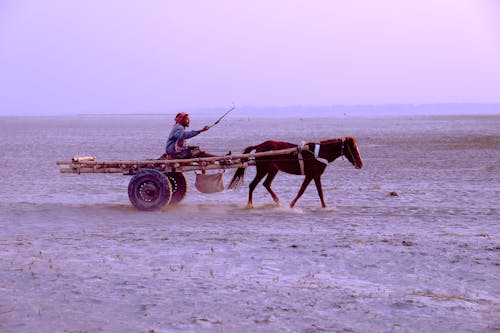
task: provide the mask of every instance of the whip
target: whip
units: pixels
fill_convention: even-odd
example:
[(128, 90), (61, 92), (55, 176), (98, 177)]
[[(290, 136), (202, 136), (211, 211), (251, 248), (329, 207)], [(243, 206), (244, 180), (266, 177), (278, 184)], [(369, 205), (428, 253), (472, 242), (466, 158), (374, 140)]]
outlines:
[(211, 125), (209, 126), (210, 128), (216, 125), (228, 114), (236, 108), (234, 104), (235, 103), (233, 103), (232, 107), (227, 111)]

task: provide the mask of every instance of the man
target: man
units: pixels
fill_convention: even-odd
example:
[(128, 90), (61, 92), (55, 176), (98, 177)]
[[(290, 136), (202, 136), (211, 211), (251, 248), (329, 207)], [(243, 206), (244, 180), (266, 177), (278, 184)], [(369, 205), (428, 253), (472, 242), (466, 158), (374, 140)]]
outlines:
[(194, 137), (203, 132), (208, 130), (210, 126), (205, 126), (200, 130), (187, 131), (186, 128), (189, 127), (190, 122), (189, 115), (183, 111), (175, 116), (175, 123), (168, 137), (166, 147), (166, 154), (171, 158), (178, 159), (200, 157), (211, 157), (216, 155), (208, 154), (202, 151), (196, 146), (187, 146), (187, 139)]

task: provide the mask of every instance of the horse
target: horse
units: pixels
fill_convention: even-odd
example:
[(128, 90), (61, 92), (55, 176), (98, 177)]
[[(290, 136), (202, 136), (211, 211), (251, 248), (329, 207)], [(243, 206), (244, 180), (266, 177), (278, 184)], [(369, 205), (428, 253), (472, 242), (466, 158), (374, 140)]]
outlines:
[[(323, 196), (323, 192), (321, 182), (321, 176), (329, 163), (342, 155), (346, 157), (349, 162), (359, 169), (363, 167), (363, 162), (361, 158), (355, 137), (347, 137), (344, 139), (340, 138), (324, 140), (318, 143), (312, 142), (308, 142), (301, 146), (287, 142), (277, 141), (266, 141), (257, 145), (247, 147), (242, 154), (248, 154), (255, 149), (256, 153), (297, 147), (297, 151), (287, 154), (255, 157), (256, 173), (255, 177), (249, 185), (248, 208), (253, 208), (252, 193), (260, 181), (267, 175), (263, 185), (271, 195), (276, 204), (280, 203), (279, 199), (272, 189), (271, 184), (276, 175), (280, 171), (296, 175), (305, 175), (305, 178), (296, 196), (290, 204), (291, 209), (295, 206), (296, 202), (300, 198), (311, 181), (314, 180), (321, 203), (322, 208), (326, 208)], [(243, 180), (245, 168), (238, 168), (228, 186), (229, 189), (235, 189)]]

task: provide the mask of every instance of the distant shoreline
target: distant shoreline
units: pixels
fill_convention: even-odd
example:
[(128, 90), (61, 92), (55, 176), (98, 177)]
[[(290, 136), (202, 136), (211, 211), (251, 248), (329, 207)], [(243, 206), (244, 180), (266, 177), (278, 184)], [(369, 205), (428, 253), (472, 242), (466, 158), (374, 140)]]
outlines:
[[(295, 117), (317, 117), (346, 116), (360, 117), (383, 116), (437, 116), (468, 115), (472, 116), (487, 115), (500, 115), (500, 103), (485, 104), (479, 103), (444, 103), (442, 104), (388, 104), (366, 105), (343, 105), (321, 106), (300, 106), (266, 107), (238, 106), (231, 116), (246, 117), (267, 117), (272, 118)], [(28, 113), (18, 114), (12, 114), (0, 115), (9, 117), (16, 116), (121, 116), (162, 116), (175, 114), (181, 110), (177, 109), (175, 110), (155, 111), (151, 110), (142, 112), (88, 112), (33, 114)], [(193, 109), (187, 108), (183, 111), (199, 116), (219, 116), (225, 112), (226, 108), (221, 107), (219, 108), (199, 108)]]

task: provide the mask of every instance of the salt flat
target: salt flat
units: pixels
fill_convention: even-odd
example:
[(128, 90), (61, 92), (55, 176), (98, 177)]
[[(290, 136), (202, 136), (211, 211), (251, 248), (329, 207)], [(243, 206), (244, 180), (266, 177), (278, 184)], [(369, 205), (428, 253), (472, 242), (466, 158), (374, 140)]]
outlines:
[[(498, 332), (500, 328), (500, 234), (498, 204), (500, 189), (500, 117), (494, 116), (283, 119), (277, 127), (264, 119), (229, 119), (193, 141), (211, 152), (237, 151), (270, 138), (296, 142), (352, 135), (357, 137), (365, 167), (358, 171), (341, 158), (330, 165), (322, 178), (328, 209), (321, 209), (314, 187), (309, 188), (293, 210), (287, 207), (300, 185), (302, 177), (279, 174), (273, 184), (283, 206), (276, 206), (260, 185), (254, 195), (255, 209), (245, 209), (247, 188), (210, 195), (197, 193), (189, 173), (190, 192), (179, 206), (152, 213), (138, 212), (128, 202), (126, 191), (129, 178), (121, 175), (59, 175), (55, 160), (90, 154), (103, 158), (142, 158), (160, 155), (170, 122), (159, 117), (115, 117), (2, 118), (1, 122), (0, 219), (0, 332), (447, 332)], [(202, 118), (193, 127), (205, 125)], [(248, 169), (247, 185), (253, 174)], [(226, 183), (233, 172), (227, 171)]]

